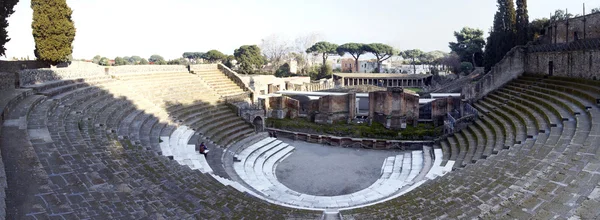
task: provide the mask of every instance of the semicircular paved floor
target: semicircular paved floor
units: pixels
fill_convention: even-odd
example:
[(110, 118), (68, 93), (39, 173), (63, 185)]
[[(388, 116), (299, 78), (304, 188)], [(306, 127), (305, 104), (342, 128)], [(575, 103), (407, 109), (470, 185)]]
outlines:
[(330, 196), (343, 195), (357, 192), (368, 187), (374, 183), (381, 175), (382, 164), (387, 157), (398, 155), (404, 152), (397, 150), (373, 150), (335, 147), (324, 145), (291, 140), (292, 139), (278, 138), (281, 140), (295, 147), (295, 152), (279, 163), (276, 168), (277, 179), (287, 187), (298, 192), (318, 196)]

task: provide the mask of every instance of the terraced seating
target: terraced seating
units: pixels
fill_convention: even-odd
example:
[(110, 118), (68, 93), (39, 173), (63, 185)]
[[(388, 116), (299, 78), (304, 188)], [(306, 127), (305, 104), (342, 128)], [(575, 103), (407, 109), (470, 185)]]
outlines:
[(206, 84), (220, 95), (223, 96), (228, 96), (239, 95), (245, 92), (236, 84), (232, 81), (224, 74), (218, 69), (212, 70), (206, 70), (192, 69), (191, 71), (196, 74), (202, 79), (206, 82)]
[[(462, 159), (463, 150), (470, 152), (472, 146), (477, 146), (472, 160), (476, 165), (458, 169), (442, 177), (432, 180), (396, 199), (371, 206), (342, 212), (344, 217), (358, 219), (397, 218), (414, 219), (455, 218), (514, 219), (545, 219), (552, 218), (595, 219), (600, 217), (600, 212), (596, 208), (600, 202), (600, 159), (600, 110), (598, 103), (600, 82), (578, 79), (527, 75), (509, 83), (473, 105), (480, 113), (480, 119), (460, 132), (440, 142), (444, 160), (455, 157), (457, 162)], [(477, 159), (479, 152), (483, 152), (481, 159)]]
[[(12, 155), (2, 160), (11, 164), (7, 167), (7, 219), (29, 218), (46, 219), (52, 218), (73, 219), (145, 219), (200, 218), (204, 219), (225, 218), (238, 219), (250, 216), (262, 219), (283, 218), (299, 218), (318, 219), (322, 213), (287, 208), (267, 203), (253, 196), (253, 192), (237, 183), (214, 175), (205, 158), (194, 151), (190, 138), (196, 131), (172, 121), (166, 106), (175, 106), (171, 102), (186, 88), (194, 92), (202, 92), (202, 96), (182, 95), (184, 102), (196, 97), (206, 97), (207, 103), (218, 100), (218, 96), (201, 89), (192, 89), (192, 84), (181, 90), (164, 89), (150, 97), (146, 90), (136, 90), (143, 84), (160, 83), (161, 80), (152, 80), (142, 83), (137, 82), (139, 76), (128, 76), (128, 80), (111, 78), (54, 81), (32, 86), (26, 95), (11, 98), (16, 104), (5, 112), (7, 122), (3, 123), (0, 143), (3, 155)], [(201, 112), (182, 104), (178, 110), (179, 114), (188, 117), (190, 111)], [(178, 77), (180, 81), (198, 77), (188, 74)], [(244, 135), (239, 135), (229, 141), (234, 142)], [(209, 115), (196, 115), (195, 118), (210, 117)], [(177, 82), (165, 83), (165, 85), (176, 86)], [(165, 75), (162, 80), (171, 80)], [(234, 114), (226, 114), (239, 119)], [(229, 110), (220, 106), (220, 110)]]
[(371, 203), (375, 203), (383, 199), (395, 197), (403, 193), (427, 179), (434, 179), (445, 174), (451, 170), (453, 162), (449, 163), (445, 166), (441, 166), (442, 156), (442, 149), (435, 149), (435, 159), (433, 163), (429, 147), (422, 151), (414, 151), (387, 158), (383, 163), (381, 176), (377, 181), (367, 188), (350, 194), (337, 196), (317, 196), (300, 193), (288, 188), (277, 180), (275, 173), (277, 164), (293, 152), (294, 147), (274, 138), (266, 138), (240, 151), (236, 158), (240, 158), (241, 162), (233, 163), (236, 174), (259, 195), (265, 199), (279, 204), (312, 209), (348, 208)]

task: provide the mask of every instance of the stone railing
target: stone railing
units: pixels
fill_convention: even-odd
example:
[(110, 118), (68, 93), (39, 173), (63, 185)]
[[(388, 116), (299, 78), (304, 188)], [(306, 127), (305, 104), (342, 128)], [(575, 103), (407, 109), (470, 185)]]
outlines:
[(361, 138), (339, 137), (327, 135), (321, 135), (297, 132), (290, 131), (272, 128), (267, 128), (267, 130), (276, 132), (278, 136), (286, 137), (291, 139), (334, 146), (357, 148), (378, 149), (389, 149), (412, 150), (422, 150), (423, 144), (431, 144), (434, 142), (427, 140), (423, 141), (419, 140), (396, 140), (374, 139)]
[(106, 67), (108, 74), (112, 75), (135, 74), (139, 74), (162, 73), (176, 73), (189, 72), (185, 65), (126, 65), (124, 66), (118, 66)]
[(525, 72), (525, 58), (526, 56), (525, 47), (521, 46), (517, 46), (510, 50), (502, 60), (493, 67), (488, 73), (481, 77), (478, 81), (467, 84), (463, 87), (462, 92), (467, 100), (476, 100), (481, 98), (512, 80), (517, 78)]
[(251, 98), (254, 102), (254, 90), (251, 89), (249, 85), (245, 84), (241, 79), (237, 73), (226, 66), (222, 64), (218, 64), (218, 69), (220, 70), (229, 78), (244, 91), (246, 92), (250, 92)]

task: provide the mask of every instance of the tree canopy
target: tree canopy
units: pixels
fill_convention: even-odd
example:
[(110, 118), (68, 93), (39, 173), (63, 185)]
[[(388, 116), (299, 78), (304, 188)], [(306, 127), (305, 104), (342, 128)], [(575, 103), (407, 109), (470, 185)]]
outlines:
[(337, 47), (337, 51), (340, 56), (342, 56), (347, 53), (351, 55), (355, 60), (355, 66), (358, 71), (358, 60), (361, 55), (366, 53), (367, 52), (365, 49), (365, 45), (361, 43), (347, 43), (341, 45)]
[(0, 4), (0, 56), (6, 55), (5, 54), (6, 48), (4, 47), (6, 43), (10, 41), (10, 38), (8, 38), (8, 33), (6, 29), (8, 27), (8, 23), (7, 18), (13, 14), (14, 12), (13, 8), (18, 2), (18, 0), (3, 0)]
[(338, 45), (328, 42), (322, 41), (316, 43), (305, 51), (308, 53), (317, 54), (321, 54), (322, 56), (323, 61), (323, 65), (326, 65), (326, 62), (329, 55), (332, 55), (337, 53), (336, 48), (337, 50)]
[(106, 57), (102, 57), (99, 61), (99, 63), (97, 64), (104, 66), (109, 66), (110, 64), (110, 60)]
[(205, 53), (202, 58), (203, 58), (211, 63), (215, 63), (222, 60), (227, 56), (223, 54), (223, 53), (217, 50), (210, 50)]
[(31, 7), (33, 10), (33, 14), (32, 31), (35, 43), (35, 55), (40, 60), (52, 64), (56, 64), (68, 61), (73, 51), (72, 43), (74, 40), (76, 31), (71, 17), (72, 11), (67, 4), (65, 0), (31, 0)]
[(566, 12), (560, 9), (557, 9), (554, 14), (550, 17), (550, 19), (552, 22), (565, 20), (573, 17), (573, 14), (569, 13)]
[(127, 65), (128, 63), (124, 58), (120, 57), (116, 57), (115, 60), (115, 65)]
[(190, 60), (194, 59), (198, 59), (203, 58), (203, 57), (205, 53), (201, 52), (184, 52), (182, 56), (184, 58), (190, 59)]
[(525, 45), (530, 40), (529, 29), (529, 19), (527, 5), (527, 0), (516, 0), (517, 7), (516, 14), (516, 30), (517, 34), (516, 45)]
[(476, 66), (481, 66), (483, 61), (483, 49), (485, 45), (485, 41), (483, 37), (484, 32), (480, 29), (472, 28), (468, 27), (464, 27), (458, 32), (453, 32), (457, 42), (450, 42), (449, 46), (452, 51), (459, 55), (462, 62), (472, 62)]
[(414, 70), (415, 75), (416, 73), (416, 60), (421, 58), (423, 57), (425, 53), (419, 49), (411, 49), (413, 50), (408, 50), (400, 52), (399, 55), (403, 57), (404, 58), (413, 60), (412, 61), (413, 68)]
[(390, 58), (394, 55), (396, 54), (394, 48), (388, 45), (380, 43), (370, 43), (372, 44), (368, 44), (364, 45), (365, 51), (371, 53), (376, 56), (377, 62), (377, 73), (381, 72), (381, 63), (386, 60)]
[(139, 63), (141, 65), (148, 65), (149, 63), (149, 61), (144, 58), (142, 58)]
[(262, 55), (260, 49), (257, 45), (244, 45), (234, 51), (234, 56), (237, 61), (239, 65), (239, 71), (246, 74), (252, 74), (266, 63), (266, 59)]
[(166, 61), (162, 56), (155, 54), (151, 56), (148, 60), (149, 62), (153, 62), (152, 63), (161, 65), (166, 64)]
[(484, 55), (484, 64), (486, 71), (490, 71), (491, 67), (501, 60), (507, 52), (511, 50), (515, 46), (516, 38), (516, 32), (515, 28), (516, 22), (516, 14), (513, 0), (498, 0), (498, 10), (495, 15), (492, 30), (487, 40)]

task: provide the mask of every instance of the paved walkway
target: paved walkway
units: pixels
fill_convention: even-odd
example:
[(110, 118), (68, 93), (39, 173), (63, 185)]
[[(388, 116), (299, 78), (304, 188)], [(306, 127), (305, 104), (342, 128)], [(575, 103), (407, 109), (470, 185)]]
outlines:
[(278, 138), (295, 147), (295, 152), (277, 165), (276, 174), (279, 181), (291, 189), (301, 193), (320, 196), (330, 196), (343, 195), (357, 192), (368, 187), (381, 177), (382, 164), (387, 157), (403, 154), (403, 151), (395, 150), (374, 150), (336, 147), (291, 140), (292, 139)]

